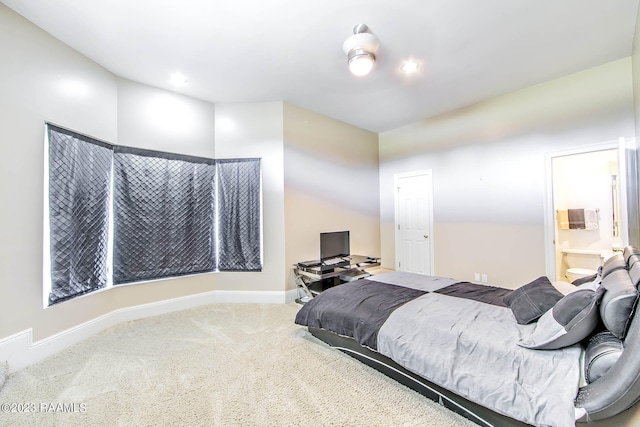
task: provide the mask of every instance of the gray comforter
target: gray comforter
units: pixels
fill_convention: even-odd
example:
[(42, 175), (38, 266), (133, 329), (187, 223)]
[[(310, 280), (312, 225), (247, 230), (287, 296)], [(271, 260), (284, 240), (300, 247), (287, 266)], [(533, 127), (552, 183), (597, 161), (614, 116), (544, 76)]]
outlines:
[(413, 372), (466, 398), (508, 416), (534, 425), (571, 426), (575, 424), (573, 402), (578, 392), (580, 347), (576, 346), (550, 351), (532, 350), (519, 347), (516, 343), (523, 335), (528, 336), (533, 325), (517, 325), (509, 309), (469, 300), (429, 292), (395, 310), (379, 330), (377, 343), (378, 351)]
[[(578, 390), (580, 347), (576, 345), (559, 350), (546, 351), (525, 349), (515, 344), (521, 337), (529, 335), (535, 325), (518, 325), (509, 309), (487, 299), (486, 295), (472, 300), (455, 296), (465, 287), (476, 291), (483, 288), (478, 285), (458, 283), (447, 279), (419, 276), (403, 273), (390, 273), (340, 286), (324, 292), (303, 307), (296, 318), (297, 323), (321, 328), (352, 337), (356, 335), (359, 342), (376, 350), (413, 372), (468, 399), (505, 415), (534, 425), (549, 426), (573, 426), (575, 417), (573, 402)], [(403, 300), (395, 304), (387, 301), (393, 289), (407, 287), (418, 292), (401, 292)], [(373, 318), (378, 326), (366, 328), (366, 335), (358, 332), (358, 328), (367, 323), (369, 318)], [(385, 314), (367, 314), (378, 311), (384, 306)], [(379, 295), (374, 289), (381, 289)], [(345, 323), (347, 327), (336, 325)]]

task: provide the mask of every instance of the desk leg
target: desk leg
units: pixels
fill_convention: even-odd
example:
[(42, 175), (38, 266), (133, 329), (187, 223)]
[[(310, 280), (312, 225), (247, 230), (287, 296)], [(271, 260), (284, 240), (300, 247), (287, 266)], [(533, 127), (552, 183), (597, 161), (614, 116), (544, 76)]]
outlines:
[(304, 297), (296, 299), (296, 302), (303, 304), (308, 301), (314, 297), (301, 275), (298, 274), (296, 270), (294, 270), (295, 284), (296, 282), (297, 288), (298, 289), (302, 289), (305, 293), (306, 295)]

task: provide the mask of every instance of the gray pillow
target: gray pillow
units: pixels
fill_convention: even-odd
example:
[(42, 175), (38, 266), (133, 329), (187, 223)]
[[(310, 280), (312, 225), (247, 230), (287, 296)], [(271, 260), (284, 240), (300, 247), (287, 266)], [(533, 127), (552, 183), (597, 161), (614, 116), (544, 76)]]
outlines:
[(584, 277), (579, 278), (570, 283), (573, 285), (576, 286), (584, 285), (582, 284), (589, 283), (599, 281), (599, 274), (597, 273), (592, 275)]
[(554, 306), (557, 302), (563, 298), (563, 294), (556, 289), (551, 283), (547, 277), (542, 276), (527, 284), (516, 289), (502, 299), (511, 309), (514, 316), (518, 324), (527, 324), (537, 320), (546, 312)]
[(589, 289), (594, 291), (598, 289), (601, 285), (601, 282), (598, 280), (594, 280), (596, 281), (588, 282), (584, 283), (574, 287), (577, 289)]
[(546, 350), (562, 348), (579, 342), (590, 334), (598, 324), (599, 319), (598, 304), (604, 293), (604, 288), (600, 287), (596, 291), (589, 289), (579, 289), (565, 296), (550, 310), (541, 316), (534, 331), (529, 337), (518, 342), (520, 346), (533, 349), (542, 349)]

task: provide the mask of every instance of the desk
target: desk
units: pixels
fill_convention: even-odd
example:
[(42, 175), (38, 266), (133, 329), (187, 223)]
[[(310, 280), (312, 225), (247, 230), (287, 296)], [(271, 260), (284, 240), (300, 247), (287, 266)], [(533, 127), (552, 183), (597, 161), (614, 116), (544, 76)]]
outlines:
[(343, 262), (335, 264), (318, 263), (317, 265), (310, 266), (303, 263), (294, 264), (293, 268), (297, 289), (301, 289), (306, 293), (304, 297), (296, 299), (296, 302), (303, 304), (311, 299), (316, 295), (329, 288), (350, 281), (371, 276), (365, 269), (375, 267), (380, 265), (380, 258), (357, 255), (352, 255)]

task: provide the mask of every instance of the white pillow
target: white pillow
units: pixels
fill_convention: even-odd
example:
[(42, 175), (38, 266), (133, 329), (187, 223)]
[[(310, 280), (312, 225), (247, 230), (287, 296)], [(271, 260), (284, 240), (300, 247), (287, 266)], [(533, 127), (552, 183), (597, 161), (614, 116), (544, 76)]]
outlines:
[(578, 289), (576, 286), (568, 282), (562, 281), (556, 281), (551, 284), (558, 290), (558, 291), (564, 295), (566, 295)]
[[(556, 281), (552, 283), (557, 290), (564, 295), (568, 295), (568, 294), (580, 289), (590, 289), (595, 291), (601, 284), (601, 278), (599, 277), (595, 280), (581, 284), (577, 286), (565, 281)], [(639, 265), (639, 273), (640, 271), (640, 263)]]

